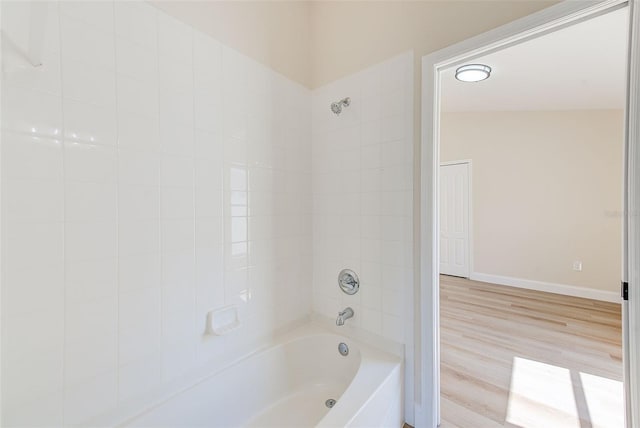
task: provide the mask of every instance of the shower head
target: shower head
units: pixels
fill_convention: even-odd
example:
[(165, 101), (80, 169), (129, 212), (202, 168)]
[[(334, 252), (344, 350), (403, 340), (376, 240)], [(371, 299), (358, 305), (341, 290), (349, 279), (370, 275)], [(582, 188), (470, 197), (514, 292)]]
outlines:
[(331, 110), (334, 114), (338, 115), (342, 112), (342, 108), (344, 107), (348, 107), (350, 104), (350, 99), (351, 98), (347, 97), (339, 101), (331, 103)]

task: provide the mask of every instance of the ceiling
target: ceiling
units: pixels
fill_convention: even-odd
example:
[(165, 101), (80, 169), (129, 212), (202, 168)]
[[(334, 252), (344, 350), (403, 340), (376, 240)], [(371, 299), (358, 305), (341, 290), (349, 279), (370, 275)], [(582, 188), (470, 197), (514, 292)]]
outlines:
[(628, 8), (624, 8), (470, 61), (489, 65), (493, 70), (490, 78), (482, 82), (468, 83), (457, 81), (454, 76), (455, 68), (447, 70), (442, 74), (442, 110), (446, 112), (479, 111), (563, 110), (600, 109), (623, 109), (625, 101), (626, 60), (628, 29)]

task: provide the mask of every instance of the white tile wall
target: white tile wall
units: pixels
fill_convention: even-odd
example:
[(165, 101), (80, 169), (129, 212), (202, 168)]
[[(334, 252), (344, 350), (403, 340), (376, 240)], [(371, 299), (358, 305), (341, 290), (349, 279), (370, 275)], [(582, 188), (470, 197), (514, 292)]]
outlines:
[[(45, 54), (42, 67), (32, 68), (7, 44), (3, 44), (2, 103), (2, 328), (2, 422), (4, 426), (55, 426), (87, 424), (132, 402), (143, 403), (159, 391), (170, 392), (178, 380), (235, 355), (229, 352), (311, 312), (311, 288), (299, 285), (311, 270), (311, 92), (142, 2), (48, 2)], [(204, 337), (206, 312), (227, 304), (239, 304), (245, 326), (229, 337)], [(21, 47), (27, 39), (29, 2), (2, 2), (2, 29)]]
[[(49, 2), (43, 67), (32, 68), (7, 44), (3, 45), (2, 102), (2, 399), (4, 426), (58, 426), (97, 423), (103, 416), (147, 403), (179, 386), (179, 382), (236, 356), (231, 350), (245, 349), (284, 325), (314, 311), (332, 317), (347, 304), (356, 310), (353, 325), (403, 343), (408, 291), (412, 283), (412, 54), (403, 55), (311, 92), (142, 2)], [(204, 336), (206, 312), (231, 303), (239, 306), (245, 327), (228, 338)], [(20, 48), (28, 38), (29, 3), (2, 2), (2, 29)], [(336, 285), (337, 272), (346, 266), (359, 272), (362, 291), (353, 297), (341, 294)], [(330, 103), (349, 95), (353, 102), (338, 118), (329, 111)], [(300, 284), (312, 272), (312, 284)]]
[[(394, 341), (404, 343), (409, 292), (412, 288), (413, 242), (412, 238), (413, 152), (412, 126), (413, 122), (413, 58), (410, 52), (317, 89), (312, 92), (313, 250), (313, 307), (316, 312), (334, 318), (339, 310), (351, 305), (357, 315), (349, 323)], [(362, 281), (359, 293), (350, 297), (337, 288), (337, 274), (343, 268), (354, 269)], [(344, 108), (342, 114), (336, 117), (330, 110), (330, 104), (347, 96), (351, 98), (351, 106)]]

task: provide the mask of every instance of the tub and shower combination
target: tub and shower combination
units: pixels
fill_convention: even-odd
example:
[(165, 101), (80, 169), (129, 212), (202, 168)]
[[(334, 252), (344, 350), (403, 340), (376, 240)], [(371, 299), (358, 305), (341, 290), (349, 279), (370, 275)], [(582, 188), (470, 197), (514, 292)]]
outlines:
[(309, 325), (282, 336), (270, 347), (245, 358), (164, 402), (125, 422), (121, 427), (395, 427), (401, 427), (403, 422), (403, 370), (401, 358), (328, 331), (314, 325)]

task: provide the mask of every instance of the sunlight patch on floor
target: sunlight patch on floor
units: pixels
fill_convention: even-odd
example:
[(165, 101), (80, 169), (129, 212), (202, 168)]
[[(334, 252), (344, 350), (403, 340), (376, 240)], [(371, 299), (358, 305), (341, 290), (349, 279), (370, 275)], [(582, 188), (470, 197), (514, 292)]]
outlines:
[(571, 380), (571, 374), (568, 369), (514, 356), (507, 412), (506, 421), (518, 426), (547, 428), (554, 426), (561, 426), (567, 428), (581, 428)]
[(622, 428), (624, 424), (623, 389), (622, 382), (582, 372), (573, 372), (569, 369), (514, 356), (506, 419), (506, 422), (522, 427), (533, 428), (563, 427), (570, 428), (600, 427), (613, 428)]
[(586, 403), (588, 407), (593, 427), (605, 427), (620, 428), (624, 427), (624, 395), (622, 382), (590, 374), (580, 372), (579, 374), (585, 393)]

